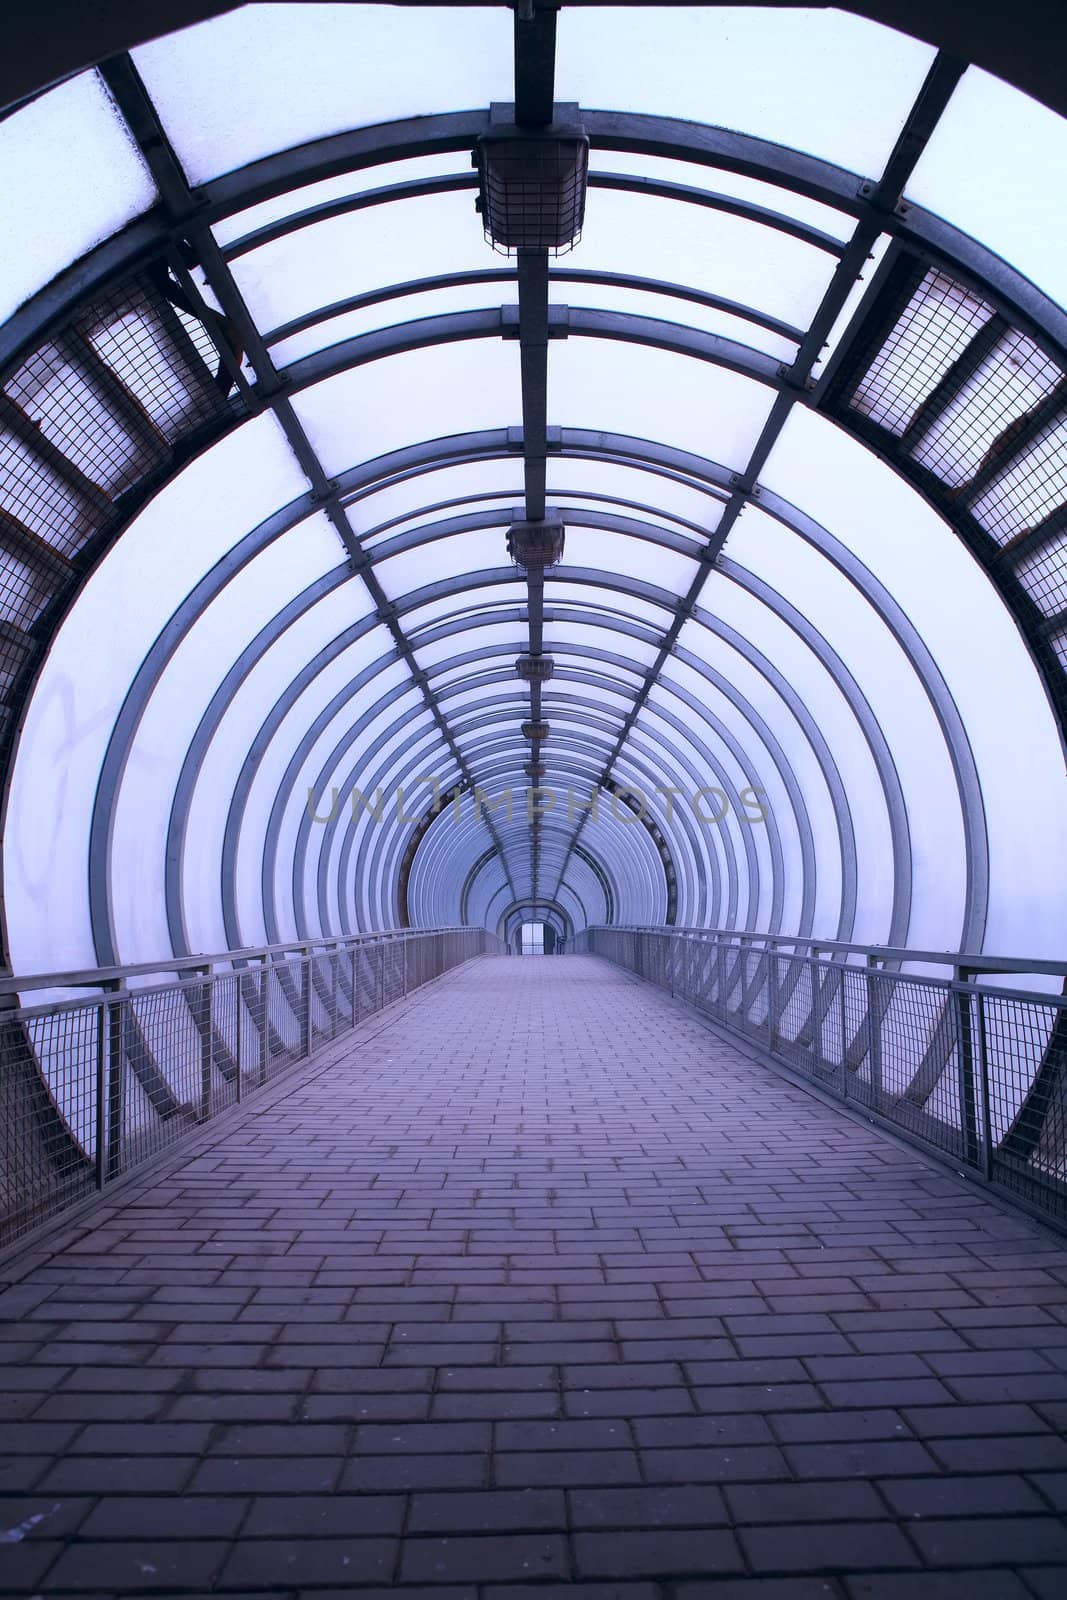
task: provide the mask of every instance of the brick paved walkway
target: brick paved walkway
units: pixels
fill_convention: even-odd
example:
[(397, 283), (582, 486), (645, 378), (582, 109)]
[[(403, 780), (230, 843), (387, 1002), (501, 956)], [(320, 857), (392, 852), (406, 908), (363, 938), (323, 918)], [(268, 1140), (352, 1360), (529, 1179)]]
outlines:
[(748, 1060), (660, 994), (597, 960), (572, 958), (475, 962), (376, 1019), (167, 1168), (118, 1193), (64, 1242), (22, 1257), (0, 1302), (9, 1357), (0, 1380), (4, 1425), (0, 1580), (7, 1593), (373, 1595), (549, 1600), (579, 1591), (586, 1600), (809, 1600), (1063, 1600), (1067, 1574), (1067, 1246)]

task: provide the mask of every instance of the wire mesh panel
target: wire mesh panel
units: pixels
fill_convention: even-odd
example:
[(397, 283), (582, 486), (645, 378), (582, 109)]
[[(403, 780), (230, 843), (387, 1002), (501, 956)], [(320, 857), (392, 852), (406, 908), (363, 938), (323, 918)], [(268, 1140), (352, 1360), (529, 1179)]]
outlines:
[(381, 945), (366, 943), (355, 947), (353, 954), (358, 1017), (362, 1017), (377, 1009), (380, 1004), (380, 967)]
[(742, 957), (742, 979), (738, 1001), (738, 1019), (747, 1030), (754, 1032), (764, 1032), (768, 1017), (767, 980), (767, 954), (762, 950), (749, 947), (744, 949)]
[[(1014, 570), (1017, 578), (1030, 597), (1047, 617), (1067, 612), (1067, 527), (1052, 534), (1015, 563)], [(1067, 424), (1063, 431), (1064, 476), (1064, 500), (1067, 501)]]
[[(7, 714), (20, 703), (31, 665), (44, 641), (29, 634), (48, 607), (63, 602), (84, 575), (78, 560), (93, 540), (100, 549), (119, 529), (132, 508), (193, 444), (218, 435), (243, 409), (226, 367), (238, 359), (224, 319), (194, 298), (165, 260), (158, 260), (72, 309), (66, 323), (35, 348), (21, 353), (0, 377), (0, 695)], [(10, 713), (0, 719), (0, 736), (13, 722)]]
[(813, 1012), (816, 974), (814, 963), (792, 955), (779, 955), (775, 957), (776, 1002), (775, 1033), (779, 1048), (786, 1058), (806, 1068), (810, 1063), (810, 1036), (807, 1025)]
[(981, 1097), (990, 1131), (990, 1174), (1019, 1195), (1052, 1211), (1058, 1218), (1067, 1218), (1067, 1009), (1053, 1011), (1024, 999), (987, 995), (982, 997), (981, 1057)]
[(967, 353), (982, 330), (993, 320), (995, 310), (969, 289), (938, 269), (929, 269), (907, 296), (897, 319), (854, 388), (849, 400), (851, 408), (898, 436), (903, 435), (923, 403)]
[(1046, 644), (1046, 634), (1060, 627), (1066, 609), (1064, 520), (1067, 515), (1067, 373), (1057, 345), (1045, 347), (967, 283), (903, 250), (888, 272), (829, 383), (820, 408), (872, 446), (924, 494), (957, 529), (997, 585), (1033, 647), (1062, 723), (1067, 700), (1062, 652)]
[[(37, 1221), (52, 1216), (92, 1193), (96, 1180), (97, 1142), (97, 1061), (101, 1007), (94, 1006), (23, 1019), (11, 1014), (0, 1023), (0, 1238), (17, 1236)], [(62, 1112), (51, 1086), (61, 1090)]]
[(337, 1035), (337, 1001), (334, 977), (330, 955), (326, 953), (309, 957), (308, 962), (310, 985), (308, 998), (311, 1008), (310, 1023), (314, 1040), (331, 1039)]

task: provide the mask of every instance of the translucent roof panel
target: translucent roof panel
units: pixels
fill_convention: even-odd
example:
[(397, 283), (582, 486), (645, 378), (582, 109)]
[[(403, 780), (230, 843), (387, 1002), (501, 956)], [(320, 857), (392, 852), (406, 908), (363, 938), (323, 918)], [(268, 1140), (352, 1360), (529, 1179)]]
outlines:
[[(469, 193), (435, 195), (355, 212), (302, 228), (233, 260), (233, 273), (259, 326), (272, 331), (313, 310), (376, 289), (425, 277), (488, 269), (484, 239)], [(376, 326), (426, 314), (401, 299), (375, 307)], [(492, 304), (514, 292), (499, 283), (480, 287), (481, 303)], [(320, 344), (358, 330), (347, 321), (327, 323), (328, 339), (320, 332)]]
[(224, 247), (307, 209), (398, 184), (410, 183), (454, 173), (463, 169), (462, 158), (451, 152), (380, 163), (352, 172), (306, 184), (232, 213), (213, 224), (212, 231), (218, 242)]
[[(9, 933), (13, 957), (24, 971), (93, 964), (85, 866), (91, 808), (108, 739), (132, 679), (180, 600), (247, 531), (302, 491), (303, 480), (272, 416), (248, 424), (193, 463), (148, 504), (92, 575), (52, 647), (41, 689), (34, 699), (25, 734), (25, 756), (17, 768), (8, 829), (7, 888), (22, 909)], [(42, 793), (69, 793), (70, 801), (46, 816), (32, 796)], [(231, 662), (214, 663), (220, 677)]]
[(502, 529), (492, 529), (439, 539), (376, 562), (375, 570), (389, 599), (396, 599), (426, 584), (453, 577), (499, 562), (504, 553)]
[(621, 173), (662, 183), (672, 183), (726, 197), (779, 214), (843, 242), (851, 236), (855, 225), (854, 219), (846, 213), (775, 184), (700, 163), (661, 157), (628, 150), (619, 151), (602, 149), (594, 141), (590, 164), (592, 173)]
[(585, 623), (579, 625), (553, 621), (548, 625), (547, 634), (550, 645), (559, 651), (565, 651), (568, 645), (580, 645), (605, 650), (613, 650), (622, 655), (636, 667), (646, 667), (652, 665), (658, 653), (657, 647), (620, 633), (616, 635), (607, 629), (591, 628)]
[(415, 320), (498, 306), (501, 302), (500, 286), (476, 284), (441, 288), (414, 295), (391, 299), (316, 321), (308, 327), (270, 344), (272, 358), (278, 367), (284, 368), (322, 349), (379, 329), (391, 327), (410, 319)]
[(518, 368), (513, 352), (502, 340), (483, 340), (414, 351), (339, 374), (295, 396), (293, 405), (328, 473), (336, 472), (412, 442), (438, 438), (462, 430), (513, 425), (522, 418)]
[(668, 550), (648, 540), (624, 537), (617, 533), (582, 526), (580, 509), (569, 523), (566, 538), (566, 557), (569, 565), (604, 569), (606, 573), (626, 574), (642, 580), (653, 582), (681, 597), (685, 594), (696, 572), (696, 562), (685, 555)]
[(550, 456), (547, 469), (547, 492), (562, 505), (575, 498), (587, 501), (595, 494), (616, 501), (620, 508), (648, 507), (655, 520), (666, 524), (669, 518), (679, 518), (709, 534), (717, 526), (722, 506), (722, 493), (718, 498), (706, 489), (634, 467), (587, 460), (579, 462)]
[(56, 88), (0, 122), (0, 190), (4, 197), (4, 225), (7, 242), (0, 268), (0, 321), (72, 262), (152, 206), (158, 196), (148, 168), (96, 72), (87, 72)]
[(495, 570), (508, 570), (508, 581), (490, 586), (472, 586), (461, 591), (438, 598), (429, 598), (405, 611), (405, 628), (409, 635), (417, 637), (419, 630), (429, 628), (440, 623), (444, 619), (456, 619), (483, 611), (495, 611), (503, 607), (513, 607), (526, 599), (526, 588), (517, 570), (501, 559)]
[[(495, 460), (490, 459), (432, 470), (359, 496), (348, 503), (348, 516), (355, 530), (371, 547), (380, 540), (409, 527), (422, 525), (436, 515), (445, 516), (476, 508), (476, 502), (489, 507), (495, 504), (520, 502), (523, 492), (521, 463), (513, 456), (509, 459)], [(424, 508), (442, 505), (447, 508), (435, 513)], [(482, 496), (494, 497), (483, 503)]]
[[(1039, 917), (1034, 904), (1051, 861), (1067, 860), (1067, 835), (1062, 804), (1062, 767), (1048, 702), (1024, 642), (989, 581), (962, 544), (919, 496), (859, 444), (808, 411), (795, 411), (764, 471), (763, 480), (809, 510), (869, 568), (902, 608), (935, 662), (967, 731), (965, 739), (976, 763), (990, 838), (992, 877), (998, 887), (990, 907), (990, 934), (997, 948), (1048, 948), (1063, 938), (1059, 915), (1051, 906)], [(1018, 828), (1017, 773), (1027, 770), (1034, 798), (1025, 829)], [(935, 849), (927, 893), (935, 899), (942, 897), (949, 856)], [(857, 661), (871, 650), (866, 633), (852, 647)], [(931, 947), (939, 948), (959, 935), (947, 927)], [(835, 620), (835, 638), (842, 641), (841, 623)]]
[(504, 7), (422, 8), (279, 3), (246, 5), (229, 14), (142, 46), (133, 55), (191, 183), (197, 184), (275, 152), (351, 128), (439, 111), (487, 105), (511, 79), (512, 21)]
[(972, 66), (964, 74), (907, 187), (908, 198), (949, 220), (1011, 262), (1061, 305), (1067, 305), (1067, 270), (1062, 233), (1063, 174), (1067, 169), (1067, 120), (986, 72)]
[(728, 467), (740, 468), (747, 460), (774, 401), (769, 386), (686, 355), (645, 347), (635, 348), (616, 341), (579, 339), (572, 334), (569, 339), (549, 345), (549, 407), (557, 425), (603, 429), (665, 442), (708, 457)]
[(865, 175), (877, 175), (888, 157), (935, 53), (931, 46), (840, 11), (742, 7), (612, 9), (598, 6), (563, 9), (559, 25), (557, 99), (578, 101), (585, 107), (633, 111), (742, 129), (774, 142), (795, 147)]
[[(179, 772), (193, 735), (225, 669), (277, 612), (277, 595), (297, 590), (337, 566), (337, 536), (322, 513), (283, 535), (230, 584), (183, 638), (154, 692), (138, 730), (133, 755), (114, 809), (113, 868), (117, 887), (127, 885), (132, 892), (115, 895), (116, 933), (121, 950), (165, 950), (168, 942), (164, 894), (165, 835)], [(216, 848), (220, 844), (224, 810), (216, 804), (209, 809)], [(193, 947), (217, 949), (221, 927), (215, 922), (215, 942)], [(201, 896), (189, 895), (190, 904), (203, 904)]]
[[(772, 227), (726, 213), (645, 194), (593, 189), (589, 191), (582, 240), (560, 263), (562, 268), (623, 271), (636, 276), (689, 285), (755, 308), (788, 323), (806, 323), (815, 310), (833, 272), (836, 258)], [(679, 320), (666, 299), (659, 316)]]

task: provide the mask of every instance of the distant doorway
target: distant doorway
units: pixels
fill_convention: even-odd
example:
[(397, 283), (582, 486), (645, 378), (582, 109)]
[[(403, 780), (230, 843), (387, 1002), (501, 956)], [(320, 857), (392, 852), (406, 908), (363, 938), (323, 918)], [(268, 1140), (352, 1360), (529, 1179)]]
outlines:
[(546, 931), (545, 924), (537, 922), (526, 922), (521, 925), (519, 943), (520, 955), (542, 955), (546, 953), (545, 935)]

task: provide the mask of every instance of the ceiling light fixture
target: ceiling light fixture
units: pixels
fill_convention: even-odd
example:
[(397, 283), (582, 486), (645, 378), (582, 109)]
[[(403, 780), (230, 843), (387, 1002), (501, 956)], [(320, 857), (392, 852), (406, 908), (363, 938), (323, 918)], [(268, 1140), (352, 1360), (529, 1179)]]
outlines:
[(555, 255), (566, 253), (578, 242), (583, 227), (587, 186), (589, 142), (577, 114), (577, 106), (556, 106), (554, 120), (547, 128), (534, 130), (501, 121), (479, 140), (471, 160), (481, 180), (475, 208), (481, 213), (486, 237), (498, 253), (510, 255), (519, 250), (547, 251)]

